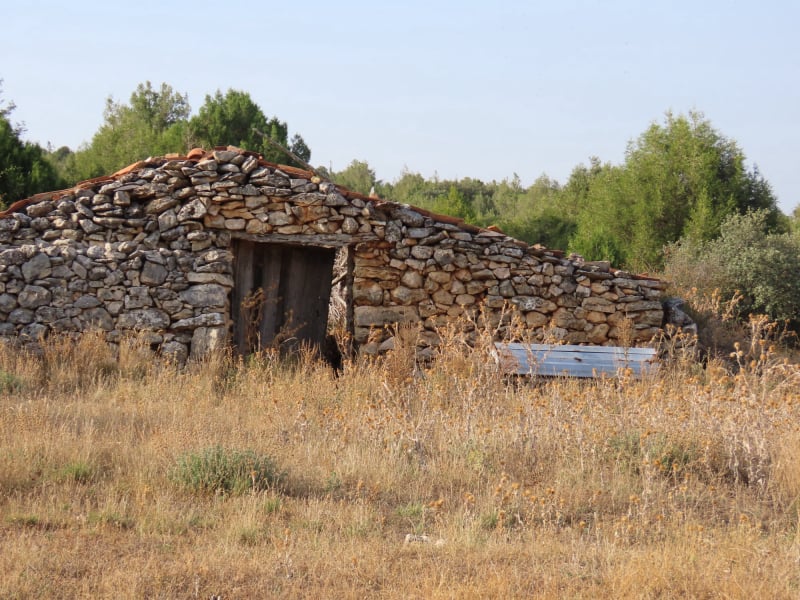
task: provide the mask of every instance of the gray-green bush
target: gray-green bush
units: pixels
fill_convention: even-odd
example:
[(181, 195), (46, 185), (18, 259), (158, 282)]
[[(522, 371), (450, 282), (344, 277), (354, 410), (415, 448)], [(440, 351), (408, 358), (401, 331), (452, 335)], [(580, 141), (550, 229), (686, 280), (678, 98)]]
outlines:
[(687, 237), (667, 247), (666, 277), (680, 287), (693, 288), (709, 293), (714, 289), (719, 289), (724, 299), (730, 299), (738, 292), (743, 296), (738, 306), (742, 315), (755, 312), (766, 314), (773, 319), (790, 322), (796, 327), (800, 322), (800, 239), (788, 233), (773, 233), (768, 230), (768, 212), (762, 210), (731, 215), (721, 224), (720, 235), (707, 243)]
[(214, 446), (180, 456), (172, 475), (175, 482), (180, 486), (195, 492), (212, 493), (227, 493), (240, 494), (245, 492), (262, 490), (279, 482), (282, 476), (274, 462), (269, 456), (258, 454), (251, 450), (243, 451)]

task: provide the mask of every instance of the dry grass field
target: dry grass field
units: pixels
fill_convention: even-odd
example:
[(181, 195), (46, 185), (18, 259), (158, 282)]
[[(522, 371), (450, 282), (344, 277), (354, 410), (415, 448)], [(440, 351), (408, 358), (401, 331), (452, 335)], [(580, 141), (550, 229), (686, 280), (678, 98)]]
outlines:
[(415, 370), (411, 352), (402, 345), (382, 359), (358, 359), (336, 379), (329, 368), (306, 357), (288, 364), (268, 352), (245, 361), (219, 358), (181, 370), (155, 362), (134, 342), (123, 344), (117, 357), (90, 335), (78, 343), (51, 340), (41, 358), (3, 350), (0, 366), (0, 598), (588, 598), (609, 597), (798, 598), (800, 592), (800, 367), (781, 359), (758, 340), (741, 347), (732, 370), (713, 360), (705, 369), (676, 355), (655, 378), (641, 380), (510, 382), (497, 375), (485, 343), (472, 350), (451, 336), (430, 368)]

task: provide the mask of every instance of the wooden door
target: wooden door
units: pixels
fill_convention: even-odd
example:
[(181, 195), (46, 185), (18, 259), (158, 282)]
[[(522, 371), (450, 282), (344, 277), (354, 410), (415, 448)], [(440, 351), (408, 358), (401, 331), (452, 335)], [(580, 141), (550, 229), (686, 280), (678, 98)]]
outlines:
[(318, 347), (322, 345), (326, 335), (335, 250), (327, 248), (292, 246), (261, 243), (239, 240), (235, 248), (236, 255), (235, 284), (232, 306), (234, 325), (234, 341), (239, 352), (245, 354), (270, 346), (293, 349), (304, 343)]

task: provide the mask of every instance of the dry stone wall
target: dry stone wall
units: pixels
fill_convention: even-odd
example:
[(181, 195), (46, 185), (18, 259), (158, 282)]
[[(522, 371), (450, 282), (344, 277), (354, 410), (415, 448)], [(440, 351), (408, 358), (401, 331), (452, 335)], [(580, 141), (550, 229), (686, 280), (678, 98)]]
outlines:
[(353, 339), (366, 351), (375, 351), (386, 336), (383, 326), (404, 322), (420, 324), (422, 344), (436, 344), (435, 330), (448, 320), (479, 309), (496, 324), (503, 314), (516, 313), (531, 330), (573, 343), (619, 344), (625, 319), (637, 342), (646, 342), (659, 331), (664, 316), (660, 298), (664, 283), (639, 277), (509, 238), (501, 233), (468, 226), (455, 219), (351, 193), (307, 172), (266, 163), (257, 156), (233, 148), (144, 161), (110, 177), (86, 182), (71, 190), (39, 195), (17, 203), (0, 216), (0, 338), (30, 342), (55, 332), (73, 334), (98, 327), (112, 343), (128, 332), (142, 331), (161, 352), (181, 360), (221, 347), (230, 338), (235, 238), (275, 243), (350, 247)]

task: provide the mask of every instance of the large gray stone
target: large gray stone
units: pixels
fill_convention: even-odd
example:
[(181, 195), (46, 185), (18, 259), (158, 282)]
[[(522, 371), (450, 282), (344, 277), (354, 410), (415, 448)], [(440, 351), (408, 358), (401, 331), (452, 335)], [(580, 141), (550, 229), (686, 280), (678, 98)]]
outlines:
[(8, 322), (16, 324), (27, 324), (31, 323), (34, 319), (34, 314), (32, 310), (24, 308), (19, 308), (14, 310), (10, 313), (8, 318)]
[(153, 308), (140, 309), (121, 314), (118, 319), (117, 323), (118, 329), (149, 330), (156, 330), (165, 329), (169, 326), (170, 320), (169, 315), (165, 312), (159, 309)]
[(203, 201), (199, 198), (195, 198), (180, 208), (177, 214), (178, 221), (181, 222), (191, 219), (200, 219), (209, 212)]
[(51, 298), (51, 292), (47, 289), (41, 286), (31, 285), (26, 285), (18, 297), (19, 305), (24, 308), (34, 309), (50, 302)]
[(141, 283), (151, 286), (155, 286), (163, 284), (167, 278), (168, 272), (164, 265), (149, 261), (145, 261), (140, 279)]
[(219, 350), (223, 348), (227, 340), (227, 327), (201, 327), (194, 330), (191, 343), (191, 358), (201, 358), (211, 353)]
[(47, 277), (51, 272), (51, 262), (49, 257), (43, 253), (38, 253), (29, 260), (21, 265), (22, 273), (26, 281), (30, 282), (36, 279)]
[(428, 292), (423, 289), (411, 289), (405, 286), (401, 285), (391, 291), (391, 295), (393, 299), (402, 304), (415, 304), (427, 299), (429, 297)]
[(90, 327), (94, 327), (102, 329), (106, 331), (110, 331), (114, 329), (113, 319), (107, 310), (101, 307), (97, 307), (83, 311), (82, 318)]
[(6, 293), (2, 293), (4, 294), (0, 294), (0, 312), (9, 313), (15, 309), (18, 305), (16, 297)]
[(161, 347), (161, 355), (179, 365), (183, 365), (188, 357), (188, 349), (186, 345), (177, 341), (165, 342)]
[(15, 248), (12, 248), (0, 251), (0, 265), (19, 265), (25, 262), (26, 255), (19, 249)]
[(218, 284), (202, 284), (193, 286), (181, 292), (180, 296), (183, 301), (195, 307), (224, 307), (227, 300), (228, 294), (228, 288)]
[(354, 317), (355, 325), (359, 327), (382, 327), (389, 324), (398, 323), (406, 323), (419, 321), (419, 316), (416, 307), (410, 306), (378, 307), (364, 306), (359, 306), (354, 309)]

